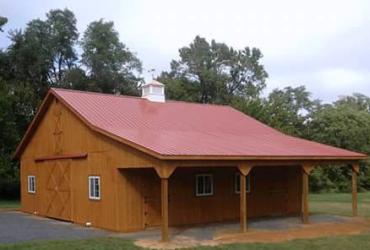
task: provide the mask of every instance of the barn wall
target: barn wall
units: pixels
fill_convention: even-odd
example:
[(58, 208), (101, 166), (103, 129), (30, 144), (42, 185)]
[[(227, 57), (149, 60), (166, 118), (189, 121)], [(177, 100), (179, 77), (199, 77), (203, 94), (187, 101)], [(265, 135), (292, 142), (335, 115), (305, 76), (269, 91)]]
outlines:
[[(236, 168), (225, 167), (207, 168), (204, 167), (200, 168), (178, 168), (169, 179), (169, 225), (179, 225), (198, 224), (212, 222), (217, 222), (239, 220), (240, 208), (239, 204), (240, 196), (234, 192), (234, 175), (238, 172)], [(301, 173), (299, 167), (275, 167), (255, 167), (251, 172), (251, 192), (247, 194), (248, 204), (248, 217), (280, 216), (298, 214), (301, 210)], [(150, 200), (145, 200), (143, 209), (146, 215), (143, 219), (144, 225), (151, 226), (158, 226), (160, 222), (160, 180), (156, 174), (148, 170), (142, 171), (130, 171), (131, 175), (140, 180), (135, 182), (136, 189), (141, 190), (143, 197), (150, 197)], [(198, 197), (195, 194), (195, 175), (202, 173), (209, 173), (213, 174), (214, 182), (214, 196)]]
[[(83, 224), (90, 221), (93, 226), (114, 230), (125, 231), (139, 230), (143, 228), (141, 208), (142, 204), (142, 196), (132, 188), (130, 177), (120, 173), (118, 168), (126, 166), (133, 167), (153, 166), (156, 162), (153, 158), (134, 149), (114, 141), (93, 131), (87, 126), (73, 113), (61, 103), (54, 100), (50, 106), (32, 138), (21, 156), (21, 204), (23, 212), (36, 213), (42, 216), (47, 216), (46, 211), (48, 200), (46, 193), (47, 179), (51, 176), (46, 172), (47, 167), (63, 160), (35, 162), (36, 157), (61, 154), (88, 153), (88, 157), (84, 159), (69, 159), (71, 168), (70, 179), (71, 199), (70, 203), (71, 211), (71, 221)], [(88, 175), (101, 175), (101, 201), (88, 199)], [(36, 175), (36, 194), (28, 194), (27, 189), (27, 175)]]

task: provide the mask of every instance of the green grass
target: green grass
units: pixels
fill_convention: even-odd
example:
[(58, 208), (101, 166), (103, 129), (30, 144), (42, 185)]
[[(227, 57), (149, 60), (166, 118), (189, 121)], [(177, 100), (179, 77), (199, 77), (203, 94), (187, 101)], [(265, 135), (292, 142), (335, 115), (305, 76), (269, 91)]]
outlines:
[[(282, 243), (268, 243), (238, 244), (222, 245), (215, 247), (201, 247), (195, 248), (201, 250), (216, 250), (220, 249), (241, 250), (310, 250), (308, 249), (323, 250), (331, 249), (340, 250), (361, 250), (370, 249), (370, 228), (368, 233), (364, 233), (359, 235), (351, 236), (330, 237), (304, 240), (295, 240)], [(0, 250), (14, 250), (27, 249), (34, 250), (38, 249), (43, 250), (51, 249), (60, 250), (85, 250), (89, 249), (93, 250), (134, 249), (141, 249), (134, 245), (132, 241), (126, 240), (119, 238), (95, 238), (97, 239), (81, 240), (49, 241), (38, 241), (25, 243), (11, 244), (0, 244)], [(351, 194), (310, 194), (310, 211), (313, 213), (324, 213), (348, 216), (352, 215), (351, 198)], [(362, 216), (370, 217), (370, 193), (359, 193), (359, 215)], [(9, 201), (0, 201), (0, 207), (15, 208), (19, 206), (19, 202)]]
[(20, 208), (20, 202), (17, 200), (0, 200), (0, 210), (3, 209), (16, 209)]
[(23, 249), (32, 250), (78, 250), (83, 250), (87, 249), (92, 250), (128, 250), (141, 249), (135, 246), (132, 241), (130, 241), (118, 238), (95, 238), (97, 239), (73, 240), (67, 240), (37, 241), (24, 243), (12, 244), (0, 244), (0, 250), (19, 250)]
[[(310, 199), (309, 204), (310, 212), (316, 214), (320, 213), (337, 215), (346, 216), (352, 216), (352, 197), (350, 193), (342, 193), (340, 194), (330, 193), (327, 194), (310, 194), (309, 199)], [(358, 212), (359, 216), (366, 217), (370, 217), (370, 192), (365, 193), (358, 193)]]

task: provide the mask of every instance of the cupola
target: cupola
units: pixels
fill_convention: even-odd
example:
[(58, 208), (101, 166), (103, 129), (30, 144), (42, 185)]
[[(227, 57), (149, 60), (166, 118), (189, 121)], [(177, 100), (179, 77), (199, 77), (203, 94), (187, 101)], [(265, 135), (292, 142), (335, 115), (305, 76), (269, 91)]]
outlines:
[(146, 83), (142, 86), (142, 98), (144, 98), (154, 102), (165, 102), (165, 95), (164, 88), (164, 84), (161, 83), (155, 80), (150, 81), (152, 82)]

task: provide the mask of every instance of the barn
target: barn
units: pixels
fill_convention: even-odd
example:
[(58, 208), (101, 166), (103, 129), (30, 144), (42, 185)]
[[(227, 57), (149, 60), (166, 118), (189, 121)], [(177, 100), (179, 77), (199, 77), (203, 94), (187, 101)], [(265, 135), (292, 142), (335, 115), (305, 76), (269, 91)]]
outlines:
[(300, 215), (304, 223), (308, 223), (308, 183), (311, 170), (315, 167), (336, 163), (345, 164), (352, 170), (353, 214), (357, 214), (357, 175), (359, 171), (359, 163), (366, 155), (286, 135), (228, 106), (190, 103), (165, 100), (164, 85), (153, 80), (142, 87), (142, 98), (58, 89), (50, 89), (17, 149), (14, 156), (20, 160), (21, 184), (21, 210), (28, 213), (121, 232), (139, 231), (151, 227), (161, 226), (162, 241), (169, 240), (168, 227), (230, 221), (239, 221), (242, 233), (248, 229), (247, 219), (254, 217)]

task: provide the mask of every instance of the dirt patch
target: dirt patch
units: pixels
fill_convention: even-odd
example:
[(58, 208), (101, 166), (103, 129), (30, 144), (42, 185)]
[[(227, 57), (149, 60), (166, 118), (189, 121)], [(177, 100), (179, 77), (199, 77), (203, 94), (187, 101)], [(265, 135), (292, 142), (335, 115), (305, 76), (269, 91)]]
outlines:
[(221, 244), (240, 243), (274, 243), (287, 241), (295, 239), (308, 239), (313, 238), (346, 235), (354, 235), (370, 231), (370, 220), (362, 218), (355, 218), (339, 223), (313, 223), (292, 229), (282, 230), (251, 230), (246, 233), (239, 233), (234, 230), (227, 231), (223, 230), (216, 232), (214, 238), (211, 240), (197, 240), (192, 237), (182, 236), (174, 236), (169, 243), (165, 243), (152, 239), (145, 239), (136, 241), (135, 244), (140, 247), (152, 249), (169, 249), (192, 248), (199, 246), (216, 246)]
[(169, 242), (163, 242), (156, 240), (148, 240), (150, 239), (136, 241), (135, 244), (136, 245), (143, 248), (156, 249), (176, 249), (193, 248), (199, 246), (215, 246), (221, 244), (213, 240), (197, 240), (191, 237), (181, 236), (176, 236)]
[(231, 243), (269, 243), (282, 242), (291, 240), (296, 239), (307, 239), (320, 237), (324, 237), (344, 235), (354, 235), (359, 234), (363, 232), (370, 231), (370, 220), (361, 218), (355, 218), (342, 223), (326, 223), (312, 224), (304, 225), (303, 227), (286, 230), (276, 231), (250, 231), (246, 233), (242, 234), (224, 234), (214, 238), (214, 242), (215, 241), (222, 244)]

